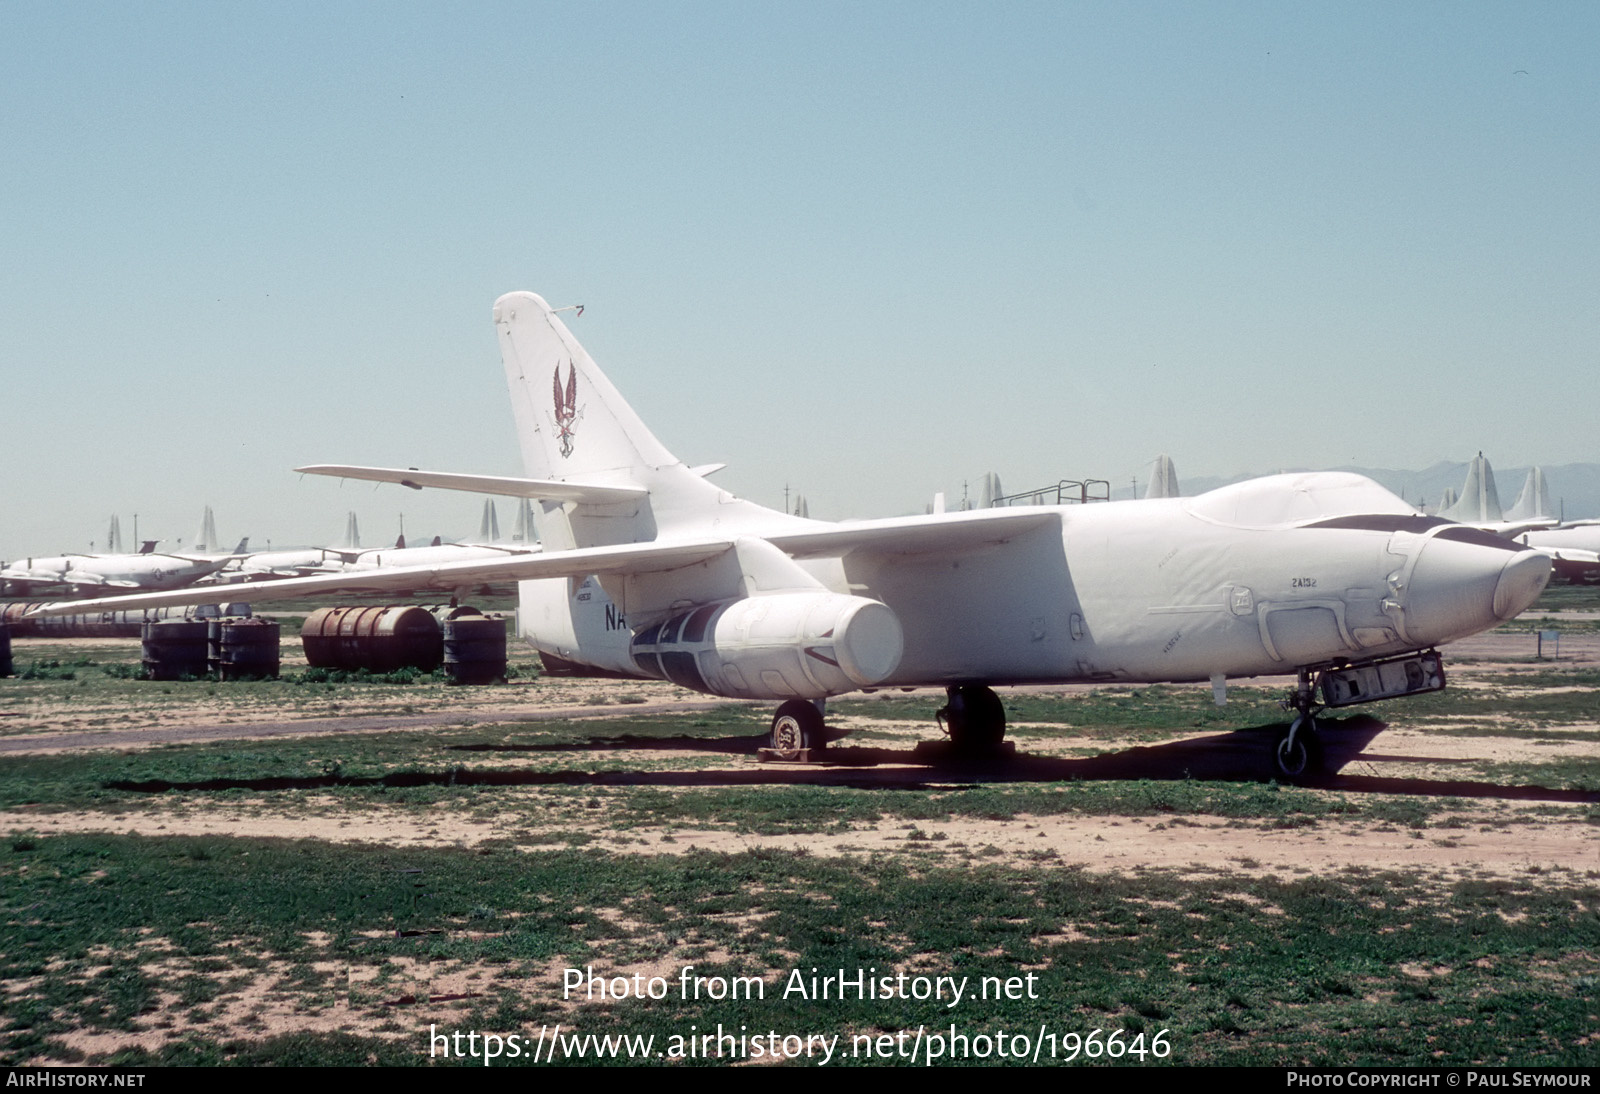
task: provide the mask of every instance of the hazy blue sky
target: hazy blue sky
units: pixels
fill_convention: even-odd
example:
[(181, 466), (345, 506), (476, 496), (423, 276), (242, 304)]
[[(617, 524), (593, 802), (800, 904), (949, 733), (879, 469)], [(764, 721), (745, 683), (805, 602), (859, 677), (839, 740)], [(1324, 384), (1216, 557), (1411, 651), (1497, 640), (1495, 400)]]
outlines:
[(689, 463), (728, 461), (719, 483), (773, 505), (789, 483), (828, 518), (908, 512), (992, 468), (1014, 489), (1071, 476), (1143, 481), (1157, 452), (1171, 453), (1181, 477), (1347, 464), (1419, 467), (1485, 450), (1498, 466), (1594, 460), (1600, 380), (1600, 7), (1590, 3), (1131, 3), (79, 4), (9, 2), (0, 7), (0, 364), (5, 380), (0, 558), (88, 547), (114, 512), (147, 535), (189, 538), (207, 501), (224, 536), (278, 544), (333, 541), (354, 507), (370, 543), (393, 535), (399, 511), (413, 533), (473, 534), (481, 498), (297, 478), (299, 462), (352, 462), (519, 474), (490, 311), (495, 296), (517, 288), (588, 308), (572, 327), (669, 448)]

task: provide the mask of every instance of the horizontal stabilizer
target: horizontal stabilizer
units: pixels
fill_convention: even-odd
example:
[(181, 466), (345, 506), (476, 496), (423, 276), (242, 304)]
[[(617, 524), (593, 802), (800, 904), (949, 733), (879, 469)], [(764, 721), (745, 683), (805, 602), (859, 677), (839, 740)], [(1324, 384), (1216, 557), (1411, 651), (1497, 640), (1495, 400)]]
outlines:
[(624, 502), (645, 497), (649, 491), (641, 487), (600, 485), (509, 477), (344, 465), (310, 465), (296, 468), (297, 472), (396, 484), (415, 489), (434, 488), (566, 502), (601, 504)]
[[(249, 595), (251, 602), (292, 599), (302, 596), (360, 590), (454, 589), (470, 584), (617, 573), (637, 574), (672, 570), (711, 559), (733, 548), (732, 540), (723, 538), (657, 543), (616, 545), (540, 554), (521, 554), (420, 566), (396, 566), (252, 584)], [(219, 586), (46, 604), (29, 611), (29, 616), (232, 602), (241, 599), (238, 586)]]

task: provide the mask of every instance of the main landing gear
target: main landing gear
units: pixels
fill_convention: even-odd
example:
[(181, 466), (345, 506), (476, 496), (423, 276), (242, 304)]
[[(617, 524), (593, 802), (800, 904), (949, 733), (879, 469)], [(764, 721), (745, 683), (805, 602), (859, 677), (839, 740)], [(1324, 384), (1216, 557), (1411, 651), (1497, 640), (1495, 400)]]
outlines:
[(1283, 705), (1296, 712), (1286, 731), (1277, 738), (1274, 753), (1277, 774), (1291, 781), (1314, 776), (1322, 770), (1322, 748), (1317, 732), (1316, 714), (1325, 708), (1314, 701), (1315, 688), (1309, 670), (1300, 668), (1295, 689)]
[(998, 748), (1004, 738), (1006, 723), (1003, 704), (994, 691), (987, 686), (957, 686), (947, 688), (947, 704), (937, 712), (936, 717), (957, 752), (972, 755), (987, 754)]
[(827, 742), (823, 712), (816, 703), (797, 699), (784, 702), (775, 713), (771, 725), (771, 749), (776, 759), (787, 761), (801, 761), (809, 758), (809, 753), (824, 748)]
[[(952, 751), (963, 756), (987, 756), (998, 752), (1005, 736), (1006, 720), (1004, 706), (996, 693), (988, 686), (964, 685), (947, 688), (947, 704), (937, 711), (936, 717), (948, 737)], [(760, 751), (764, 758), (792, 762), (815, 760), (830, 740), (842, 735), (826, 728), (822, 702), (792, 699), (779, 706), (772, 719), (770, 747)]]

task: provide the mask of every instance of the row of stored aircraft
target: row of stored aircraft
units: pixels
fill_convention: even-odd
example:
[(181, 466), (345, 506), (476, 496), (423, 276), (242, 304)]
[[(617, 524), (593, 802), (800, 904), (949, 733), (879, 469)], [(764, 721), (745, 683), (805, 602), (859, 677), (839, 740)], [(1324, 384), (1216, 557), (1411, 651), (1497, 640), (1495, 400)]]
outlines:
[(66, 588), (81, 591), (119, 592), (180, 589), (215, 574), (248, 554), (248, 539), (241, 539), (233, 551), (219, 550), (213, 513), (208, 505), (202, 516), (201, 525), (188, 550), (179, 552), (157, 552), (157, 541), (146, 541), (137, 553), (120, 553), (120, 529), (114, 517), (108, 538), (111, 553), (26, 558), (0, 568), (0, 587), (26, 595)]
[(1509, 510), (1501, 510), (1493, 468), (1481, 452), (1470, 462), (1463, 489), (1457, 497), (1447, 498), (1437, 512), (1439, 516), (1515, 539), (1521, 544), (1545, 553), (1551, 560), (1554, 573), (1568, 580), (1592, 582), (1600, 578), (1600, 521), (1587, 520), (1564, 523), (1551, 512), (1548, 487), (1542, 469), (1534, 467), (1529, 472), (1518, 499)]
[[(1005, 735), (1005, 712), (995, 687), (1045, 683), (1210, 681), (1219, 700), (1229, 678), (1293, 674), (1295, 716), (1274, 749), (1281, 771), (1296, 776), (1316, 763), (1316, 715), (1329, 706), (1436, 690), (1445, 682), (1438, 646), (1510, 620), (1537, 599), (1551, 572), (1547, 556), (1505, 538), (1425, 515), (1362, 475), (1336, 472), (1287, 474), (1247, 481), (1189, 498), (1159, 497), (1110, 505), (1026, 505), (838, 523), (778, 512), (739, 498), (709, 481), (720, 465), (688, 467), (657, 439), (544, 299), (521, 291), (498, 299), (493, 314), (526, 473), (525, 479), (340, 464), (308, 465), (300, 472), (531, 499), (542, 552), (289, 579), (252, 589), (252, 600), (338, 592), (352, 587), (453, 589), (487, 581), (518, 581), (520, 634), (541, 653), (604, 675), (665, 679), (696, 691), (775, 704), (771, 744), (781, 756), (805, 756), (836, 736), (824, 717), (828, 698), (867, 688), (941, 688), (947, 697), (937, 716), (958, 749), (988, 749)], [(114, 606), (136, 608), (237, 599), (237, 590), (187, 590), (117, 599)], [(56, 614), (111, 607), (104, 601), (39, 607)]]
[[(407, 547), (403, 532), (391, 548), (360, 548), (355, 514), (350, 512), (344, 542), (330, 547), (250, 552), (246, 537), (230, 552), (214, 552), (206, 545), (216, 542), (214, 518), (209, 505), (189, 550), (180, 552), (156, 552), (156, 541), (146, 541), (138, 553), (79, 554), (24, 559), (0, 568), (0, 588), (25, 595), (42, 595), (66, 589), (78, 592), (127, 592), (171, 590), (198, 585), (226, 585), (337, 573), (359, 573), (400, 566), (415, 566), (528, 553), (538, 549), (532, 539), (530, 518), (524, 513), (511, 540), (502, 542), (494, 509), (487, 503), (479, 541), (444, 544), (437, 535), (429, 545)], [(108, 545), (117, 546), (117, 524), (114, 517)]]

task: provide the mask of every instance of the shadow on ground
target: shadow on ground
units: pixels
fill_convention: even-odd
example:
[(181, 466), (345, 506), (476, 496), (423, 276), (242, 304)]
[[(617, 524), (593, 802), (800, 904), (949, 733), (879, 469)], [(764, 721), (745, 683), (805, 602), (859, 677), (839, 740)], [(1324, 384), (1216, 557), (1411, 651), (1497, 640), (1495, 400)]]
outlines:
[[(913, 789), (961, 782), (984, 783), (1145, 780), (1263, 781), (1272, 777), (1272, 748), (1283, 725), (1273, 724), (1209, 736), (1128, 748), (1085, 758), (1040, 757), (1008, 748), (999, 755), (977, 758), (956, 753), (945, 743), (926, 742), (913, 748), (832, 746), (821, 761), (803, 764), (753, 762), (767, 742), (765, 736), (707, 737), (599, 737), (558, 744), (520, 745), (488, 744), (451, 746), (454, 751), (560, 754), (641, 751), (741, 756), (753, 761), (736, 769), (642, 771), (632, 766), (605, 770), (505, 770), (459, 767), (436, 772), (400, 771), (378, 776), (331, 774), (315, 777), (223, 778), (186, 782), (159, 780), (106, 782), (105, 788), (146, 793), (232, 790), (274, 791), (356, 787), (596, 785), (600, 786), (715, 787), (766, 785), (805, 785)], [(1465, 780), (1387, 777), (1347, 771), (1354, 762), (1377, 759), (1365, 751), (1386, 725), (1375, 718), (1362, 716), (1321, 723), (1325, 774), (1298, 781), (1302, 785), (1361, 793), (1565, 802), (1600, 802), (1600, 792)], [(1431, 758), (1384, 755), (1383, 762), (1440, 762)]]

